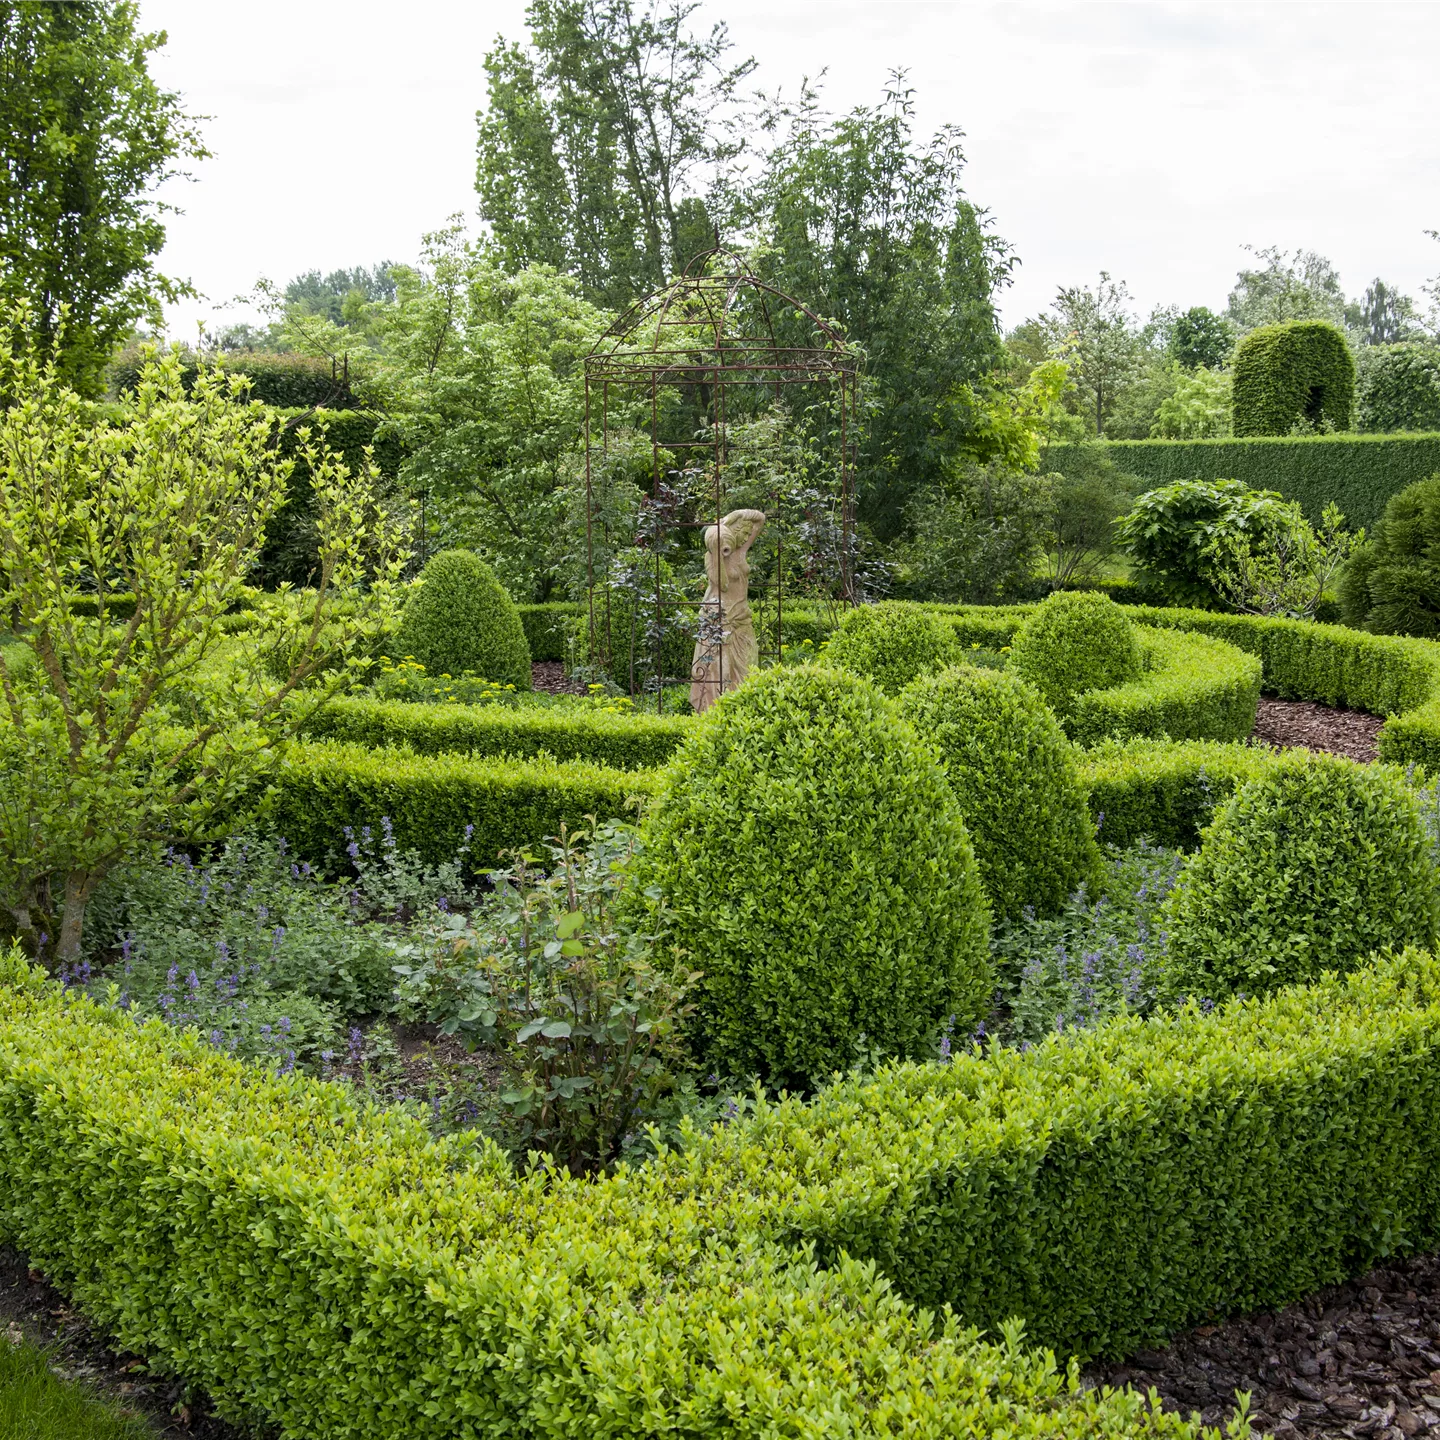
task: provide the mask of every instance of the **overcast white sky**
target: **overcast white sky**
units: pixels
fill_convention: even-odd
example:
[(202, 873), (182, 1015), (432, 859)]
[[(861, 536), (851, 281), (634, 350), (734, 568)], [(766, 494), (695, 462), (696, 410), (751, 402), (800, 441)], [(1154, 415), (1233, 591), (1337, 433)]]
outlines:
[[(1140, 313), (1159, 303), (1223, 305), (1246, 244), (1313, 248), (1333, 259), (1351, 295), (1378, 275), (1414, 295), (1440, 270), (1440, 246), (1423, 232), (1440, 226), (1439, 4), (1253, 3), (954, 4), (915, 0), (708, 0), (701, 15), (728, 21), (737, 52), (757, 56), (759, 85), (794, 91), (801, 76), (827, 70), (826, 94), (834, 110), (878, 99), (890, 68), (908, 68), (923, 130), (954, 122), (967, 132), (967, 187), (1023, 261), (1001, 303), (1007, 325), (1045, 308), (1059, 285), (1092, 282), (1101, 268), (1128, 282)], [(144, 24), (170, 33), (154, 73), (205, 115), (212, 157), (167, 194), (187, 211), (171, 220), (163, 268), (191, 280), (213, 303), (172, 315), (177, 336), (263, 275), (281, 282), (302, 271), (414, 258), (420, 235), (457, 210), (473, 215), (474, 113), (485, 102), (482, 57), (497, 33), (522, 37), (524, 0), (249, 0), (246, 5), (140, 0)]]

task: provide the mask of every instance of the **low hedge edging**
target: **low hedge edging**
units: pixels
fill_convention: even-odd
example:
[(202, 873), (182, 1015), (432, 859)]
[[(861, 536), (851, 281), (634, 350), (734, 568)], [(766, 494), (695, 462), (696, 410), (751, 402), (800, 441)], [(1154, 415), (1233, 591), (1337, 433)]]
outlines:
[(1176, 740), (1240, 741), (1253, 731), (1261, 686), (1262, 662), (1231, 645), (1206, 636), (1138, 627), (1137, 634), (1147, 671), (1132, 682), (1108, 689), (1091, 691), (1076, 698), (1074, 715), (1063, 723), (1073, 742), (1091, 746), (1106, 738), (1167, 737)]
[(384, 701), (360, 697), (332, 700), (306, 727), (310, 736), (377, 747), (407, 746), (421, 754), (458, 753), (479, 756), (550, 756), (558, 760), (586, 760), (613, 768), (630, 770), (663, 766), (680, 743), (694, 720), (687, 716), (537, 708)]
[(1261, 775), (1276, 759), (1275, 753), (1262, 748), (1217, 742), (1143, 739), (1127, 742), (1109, 741), (1076, 755), (1080, 776), (1089, 793), (1090, 808), (1102, 842), (1126, 847), (1145, 837), (1170, 848), (1193, 849), (1198, 843), (1200, 830), (1210, 822), (1214, 809), (1243, 784)]
[(4, 1235), (128, 1348), (153, 1355), (208, 1391), (228, 1418), (258, 1418), (306, 1440), (690, 1437), (694, 1440), (805, 1440), (821, 1436), (1072, 1440), (1099, 1435), (1200, 1437), (1199, 1427), (1149, 1410), (1140, 1396), (1081, 1390), (1077, 1371), (1023, 1345), (1013, 1326), (991, 1343), (953, 1317), (912, 1310), (869, 1265), (845, 1258), (821, 1270), (804, 1247), (758, 1237), (746, 1222), (753, 1199), (744, 1185), (708, 1201), (659, 1168), (592, 1184), (554, 1175), (518, 1178), (492, 1147), (430, 1138), (417, 1116), (364, 1104), (348, 1087), (239, 1063), (189, 1035), (66, 995), (12, 957), (0, 963), (0, 1202)]
[(845, 1255), (875, 1261), (906, 1297), (928, 1306), (949, 1303), (966, 1321), (995, 1329), (1018, 1315), (1031, 1335), (1063, 1354), (1122, 1356), (1209, 1316), (1274, 1307), (1365, 1271), (1378, 1257), (1440, 1244), (1440, 961), (1409, 951), (1347, 977), (1199, 1012), (1119, 1019), (1033, 1048), (962, 1057), (950, 1066), (905, 1064), (842, 1081), (805, 1104), (791, 1098), (759, 1110), (752, 1122), (713, 1132), (694, 1152), (666, 1162), (719, 1192), (744, 1183), (752, 1226), (793, 1244), (812, 1243), (823, 1264)]
[(428, 865), (453, 860), (469, 826), (468, 863), (471, 872), (493, 867), (502, 851), (541, 844), (564, 824), (573, 831), (593, 815), (602, 820), (626, 816), (629, 797), (653, 793), (658, 771), (623, 771), (581, 761), (559, 762), (544, 756), (524, 760), (444, 754), (420, 755), (405, 749), (370, 749), (361, 745), (319, 740), (290, 745), (274, 776), (271, 817), (277, 830), (299, 854), (320, 864), (346, 850), (345, 829), (377, 828), (383, 816), (389, 819), (400, 851), (415, 850)]

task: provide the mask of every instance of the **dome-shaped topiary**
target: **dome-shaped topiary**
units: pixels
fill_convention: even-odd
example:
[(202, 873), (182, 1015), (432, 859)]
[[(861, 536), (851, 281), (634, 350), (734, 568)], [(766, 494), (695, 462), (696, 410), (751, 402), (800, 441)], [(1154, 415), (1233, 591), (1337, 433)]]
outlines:
[(400, 655), (414, 657), (433, 675), (470, 673), (523, 691), (531, 688), (531, 656), (518, 611), (491, 568), (473, 552), (458, 549), (439, 553), (428, 562), (419, 582), (406, 603), (394, 644)]
[(1324, 320), (1300, 320), (1258, 327), (1241, 340), (1235, 352), (1233, 371), (1233, 426), (1236, 437), (1287, 435), (1297, 425), (1341, 431), (1350, 429), (1354, 403), (1356, 366), (1344, 333), (1336, 326)]
[(660, 794), (643, 822), (644, 847), (636, 862), (636, 893), (649, 892), (650, 923), (688, 966), (703, 973), (696, 1019), (698, 1044), (712, 1066), (731, 1075), (762, 1074), (774, 1083), (808, 1086), (856, 1062), (862, 1042), (885, 1053), (919, 1057), (949, 1017), (963, 1031), (985, 1016), (991, 995), (987, 909), (965, 824), (937, 761), (891, 703), (866, 679), (822, 665), (763, 671), (717, 703), (668, 765)]
[(1165, 988), (1169, 993), (1218, 999), (1236, 992), (1255, 996), (1286, 984), (1313, 981), (1325, 970), (1351, 971), (1379, 947), (1434, 944), (1440, 909), (1440, 892), (1417, 797), (1395, 773), (1330, 756), (1294, 754), (1240, 789), (1220, 811), (1168, 900), (1161, 921), (1169, 936)]
[(1055, 592), (1040, 605), (1019, 630), (1011, 644), (1010, 669), (1034, 686), (1062, 721), (1071, 714), (1076, 697), (1090, 690), (1110, 688), (1135, 679), (1142, 671), (1141, 651), (1130, 620), (1110, 597), (1094, 592)]
[(918, 733), (940, 756), (971, 837), (984, 886), (996, 914), (1015, 918), (1028, 905), (1041, 915), (1055, 913), (1080, 884), (1098, 877), (1100, 858), (1092, 821), (1069, 741), (1037, 692), (1014, 675), (994, 670), (957, 667), (915, 681), (901, 696), (901, 708)]
[(828, 663), (871, 678), (886, 692), (894, 696), (920, 675), (960, 662), (961, 647), (953, 629), (937, 614), (911, 605), (889, 602), (860, 606), (846, 613), (825, 646), (823, 655)]

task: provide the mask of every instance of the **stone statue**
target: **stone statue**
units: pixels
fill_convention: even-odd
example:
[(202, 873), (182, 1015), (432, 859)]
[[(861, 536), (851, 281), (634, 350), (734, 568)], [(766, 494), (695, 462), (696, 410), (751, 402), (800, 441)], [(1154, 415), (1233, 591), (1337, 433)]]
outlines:
[(706, 711), (720, 695), (738, 687), (757, 658), (758, 650), (753, 618), (748, 604), (749, 550), (765, 525), (766, 516), (758, 510), (735, 510), (705, 529), (707, 589), (700, 608), (699, 630), (692, 663), (691, 707), (697, 714)]

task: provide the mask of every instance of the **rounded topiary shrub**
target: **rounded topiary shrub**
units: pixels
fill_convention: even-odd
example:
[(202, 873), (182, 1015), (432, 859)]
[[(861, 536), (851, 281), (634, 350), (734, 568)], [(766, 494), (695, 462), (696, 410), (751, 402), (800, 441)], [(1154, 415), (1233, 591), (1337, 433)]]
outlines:
[(525, 690), (531, 689), (531, 659), (519, 612), (489, 565), (471, 551), (454, 549), (437, 554), (428, 563), (406, 604), (393, 646), (400, 656), (414, 657), (432, 675), (468, 673)]
[(1288, 435), (1295, 427), (1347, 431), (1351, 426), (1355, 392), (1356, 366), (1343, 331), (1324, 320), (1303, 320), (1258, 327), (1238, 343), (1233, 368), (1233, 426), (1236, 437)]
[(1418, 800), (1397, 774), (1330, 756), (1293, 754), (1238, 791), (1220, 810), (1167, 902), (1162, 923), (1169, 936), (1165, 989), (1171, 994), (1219, 999), (1234, 993), (1261, 994), (1286, 984), (1316, 980), (1324, 970), (1349, 971), (1381, 947), (1434, 944), (1440, 896)]
[(996, 670), (956, 667), (915, 681), (901, 696), (901, 708), (918, 733), (939, 755), (969, 831), (984, 886), (996, 914), (1015, 918), (1028, 905), (1041, 915), (1055, 913), (1080, 884), (1098, 877), (1100, 858), (1092, 821), (1069, 741), (1037, 692), (1014, 675)]
[(711, 1068), (736, 1076), (760, 1074), (773, 1083), (806, 1088), (855, 1062), (864, 1048), (902, 1056), (923, 1057), (948, 1018), (962, 1033), (986, 1014), (993, 987), (987, 952), (988, 913), (967, 829), (939, 764), (898, 711), (868, 680), (823, 665), (761, 671), (716, 704), (668, 765), (659, 796), (646, 816), (635, 878), (653, 912), (646, 920), (686, 968), (703, 973), (692, 1034)]
[(960, 645), (953, 628), (935, 613), (902, 603), (886, 602), (860, 606), (846, 613), (824, 648), (826, 662), (872, 678), (885, 692), (894, 695), (920, 675), (957, 663), (962, 658)]
[(1010, 667), (1018, 676), (1032, 684), (1055, 713), (1063, 719), (1071, 714), (1076, 697), (1088, 691), (1109, 688), (1134, 680), (1142, 671), (1142, 654), (1130, 620), (1110, 597), (1093, 592), (1057, 592), (1045, 600), (1018, 631), (1011, 646)]

